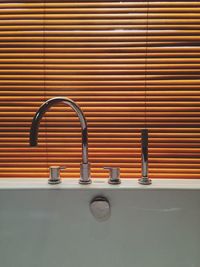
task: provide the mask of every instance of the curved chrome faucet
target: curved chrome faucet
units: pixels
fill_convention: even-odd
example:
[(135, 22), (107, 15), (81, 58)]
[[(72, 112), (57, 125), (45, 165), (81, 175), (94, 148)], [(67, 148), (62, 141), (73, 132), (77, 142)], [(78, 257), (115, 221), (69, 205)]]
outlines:
[(91, 183), (90, 174), (90, 165), (88, 161), (88, 137), (87, 122), (85, 117), (82, 111), (78, 105), (75, 102), (68, 98), (62, 97), (56, 97), (46, 101), (38, 110), (33, 118), (31, 127), (30, 132), (30, 146), (37, 146), (38, 140), (38, 135), (39, 125), (41, 120), (43, 116), (50, 108), (56, 104), (62, 103), (71, 107), (77, 114), (78, 115), (81, 126), (82, 134), (82, 156), (81, 171), (79, 183), (84, 184), (89, 184)]

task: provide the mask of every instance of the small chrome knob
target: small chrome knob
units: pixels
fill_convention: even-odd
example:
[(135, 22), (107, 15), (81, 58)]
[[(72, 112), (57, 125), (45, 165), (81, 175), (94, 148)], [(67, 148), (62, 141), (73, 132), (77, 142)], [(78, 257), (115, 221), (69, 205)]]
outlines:
[(48, 183), (54, 185), (54, 184), (58, 184), (61, 183), (60, 173), (60, 169), (61, 170), (66, 168), (63, 166), (50, 166), (49, 171), (49, 178)]
[(121, 183), (120, 176), (120, 169), (117, 167), (104, 167), (105, 170), (109, 170), (110, 174), (108, 182), (109, 184), (113, 184), (114, 185), (119, 184)]

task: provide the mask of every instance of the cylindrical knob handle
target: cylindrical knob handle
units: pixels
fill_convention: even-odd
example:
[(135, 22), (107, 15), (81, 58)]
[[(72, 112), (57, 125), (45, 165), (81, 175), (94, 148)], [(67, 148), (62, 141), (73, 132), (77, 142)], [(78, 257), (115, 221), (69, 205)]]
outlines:
[(50, 166), (49, 173), (49, 178), (48, 183), (51, 184), (57, 184), (61, 183), (60, 173), (60, 169), (61, 170), (66, 168), (63, 166)]
[(104, 169), (109, 170), (110, 174), (109, 178), (108, 183), (113, 184), (119, 184), (121, 183), (120, 176), (120, 169), (117, 167), (104, 167)]

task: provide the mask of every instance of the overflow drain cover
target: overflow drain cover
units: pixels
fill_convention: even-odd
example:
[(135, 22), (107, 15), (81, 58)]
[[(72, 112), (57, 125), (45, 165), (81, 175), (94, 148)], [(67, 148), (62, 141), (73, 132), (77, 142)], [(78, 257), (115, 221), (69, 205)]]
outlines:
[(110, 216), (110, 204), (108, 200), (104, 197), (97, 197), (93, 199), (90, 204), (90, 209), (92, 214), (95, 218), (96, 220), (101, 221), (106, 221)]

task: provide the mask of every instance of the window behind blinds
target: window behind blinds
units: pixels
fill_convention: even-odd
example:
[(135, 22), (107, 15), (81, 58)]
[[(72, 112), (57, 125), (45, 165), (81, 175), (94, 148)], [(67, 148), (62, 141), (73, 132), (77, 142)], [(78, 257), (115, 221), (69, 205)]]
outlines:
[(106, 166), (120, 166), (121, 176), (139, 178), (141, 173), (140, 146), (140, 130), (146, 126), (149, 130), (149, 169), (151, 178), (200, 178), (200, 34), (200, 1), (63, 1), (7, 1), (0, 1), (0, 96), (1, 100), (0, 113), (0, 177), (47, 177), (49, 165), (66, 165), (63, 177), (78, 177), (81, 158), (81, 144), (80, 127), (77, 116), (70, 108), (59, 106), (51, 109), (41, 123), (38, 148), (30, 148), (28, 142), (31, 119), (38, 107), (47, 99), (57, 96), (69, 97), (78, 103), (87, 117), (89, 129), (89, 156), (92, 167), (92, 177), (106, 177), (106, 173), (101, 167)]

